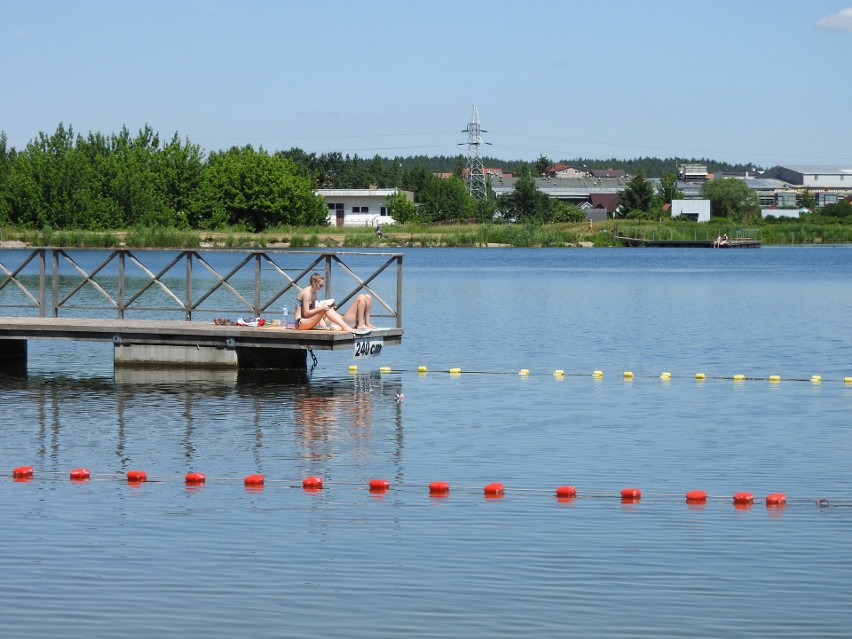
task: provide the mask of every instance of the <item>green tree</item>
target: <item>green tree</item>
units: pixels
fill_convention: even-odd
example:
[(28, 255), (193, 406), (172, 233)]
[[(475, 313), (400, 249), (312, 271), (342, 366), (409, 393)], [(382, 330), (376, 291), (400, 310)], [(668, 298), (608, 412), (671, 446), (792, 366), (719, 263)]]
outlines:
[(398, 191), (396, 194), (387, 196), (386, 205), (389, 215), (398, 223), (403, 224), (415, 221), (417, 216), (417, 209), (414, 203), (410, 202), (404, 193)]
[(843, 220), (848, 220), (852, 219), (852, 204), (847, 200), (842, 200), (836, 203), (823, 206), (820, 212), (823, 216)]
[(817, 205), (817, 199), (807, 186), (803, 190), (800, 197), (800, 202), (801, 206), (810, 210), (813, 211)]
[(86, 155), (75, 148), (73, 128), (61, 124), (51, 136), (41, 132), (35, 141), (31, 141), (10, 166), (6, 182), (7, 194), (7, 212), (12, 223), (37, 228), (51, 227), (57, 229), (95, 229), (100, 228), (92, 222), (103, 208), (105, 203), (98, 190), (98, 182)]
[(723, 178), (705, 182), (702, 186), (702, 196), (711, 201), (711, 216), (727, 218), (736, 221), (745, 221), (760, 216), (759, 199), (755, 191), (748, 187), (743, 180), (732, 178)]
[(163, 185), (158, 171), (159, 137), (150, 126), (145, 126), (132, 138), (126, 127), (110, 139), (110, 157), (109, 194), (120, 210), (124, 221), (129, 224), (143, 226), (172, 226), (174, 221), (172, 213), (165, 201)]
[(456, 159), (454, 165), (452, 173), (455, 178), (464, 179), (466, 168), (466, 160), (462, 155), (458, 155)]
[(621, 217), (648, 217), (653, 212), (654, 186), (644, 177), (646, 176), (640, 170), (627, 184), (625, 188), (621, 193), (619, 201), (621, 209), (620, 214)]
[(660, 188), (658, 194), (662, 204), (670, 203), (674, 200), (683, 199), (684, 193), (677, 188), (677, 175), (673, 173), (664, 173), (660, 180)]
[(545, 222), (550, 220), (553, 208), (553, 201), (544, 193), (538, 189), (527, 165), (523, 167), (512, 191), (502, 196), (499, 201), (498, 206), (504, 218), (522, 222)]
[(550, 160), (544, 155), (541, 155), (535, 163), (534, 168), (536, 176), (542, 176), (546, 175), (548, 170), (552, 164)]
[(473, 217), (476, 222), (483, 223), (492, 222), (497, 211), (497, 199), (493, 192), (489, 189), (488, 197), (483, 199), (476, 199), (474, 202), (474, 206)]
[(171, 216), (171, 222), (173, 226), (199, 228), (200, 220), (192, 214), (193, 204), (198, 196), (202, 181), (205, 163), (204, 154), (199, 146), (190, 143), (188, 139), (182, 143), (176, 133), (170, 142), (164, 146), (158, 157), (157, 168), (165, 205)]
[(417, 199), (420, 204), (418, 210), (419, 218), (425, 222), (435, 222), (451, 220), (468, 219), (472, 217), (474, 209), (474, 201), (468, 193), (464, 181), (456, 177), (442, 178), (429, 174), (416, 194)]
[(554, 210), (550, 221), (556, 223), (573, 223), (582, 222), (587, 219), (587, 213), (575, 205), (557, 200), (554, 204)]
[(323, 199), (314, 195), (310, 179), (304, 176), (288, 158), (279, 155), (271, 156), (263, 150), (255, 151), (250, 145), (212, 154), (208, 160), (194, 213), (206, 220), (210, 226), (234, 225), (255, 231), (263, 231), (271, 227), (283, 224), (300, 226), (324, 224), (327, 218), (327, 211)]
[(7, 195), (8, 189), (8, 178), (14, 156), (13, 151), (7, 148), (7, 137), (6, 133), (0, 131), (0, 225), (10, 224), (11, 220), (11, 211)]

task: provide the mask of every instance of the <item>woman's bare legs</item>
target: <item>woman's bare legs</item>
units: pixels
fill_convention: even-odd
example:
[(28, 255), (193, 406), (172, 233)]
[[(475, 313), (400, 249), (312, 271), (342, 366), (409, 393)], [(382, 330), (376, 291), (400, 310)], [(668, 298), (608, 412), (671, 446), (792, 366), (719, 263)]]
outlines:
[(370, 295), (366, 294), (359, 294), (346, 313), (342, 317), (348, 323), (358, 328), (375, 328), (371, 323), (371, 315), (372, 299)]

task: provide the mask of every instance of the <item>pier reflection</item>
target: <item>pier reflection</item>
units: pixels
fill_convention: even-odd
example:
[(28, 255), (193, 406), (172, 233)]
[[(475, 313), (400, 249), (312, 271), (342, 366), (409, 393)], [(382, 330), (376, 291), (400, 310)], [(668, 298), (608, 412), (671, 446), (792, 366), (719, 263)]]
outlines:
[(173, 369), (116, 369), (113, 379), (71, 379), (48, 377), (13, 380), (18, 387), (14, 392), (20, 411), (32, 416), (37, 428), (26, 438), (31, 438), (30, 454), (46, 468), (57, 467), (71, 459), (118, 472), (149, 461), (173, 459), (173, 463), (248, 467), (259, 472), (272, 465), (281, 474), (281, 460), (293, 460), (298, 468), (312, 468), (315, 472), (332, 473), (332, 461), (344, 456), (354, 466), (375, 463), (377, 456), (395, 466), (400, 462), (404, 440), (401, 407), (394, 397), (403, 391), (400, 379), (375, 373), (352, 374), (338, 378), (309, 379), (286, 371), (252, 371)]

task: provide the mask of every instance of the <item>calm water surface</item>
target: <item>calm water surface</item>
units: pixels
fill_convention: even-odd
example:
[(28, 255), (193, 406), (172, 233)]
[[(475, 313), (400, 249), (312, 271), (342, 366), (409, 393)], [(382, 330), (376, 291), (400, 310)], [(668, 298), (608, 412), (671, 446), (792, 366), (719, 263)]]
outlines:
[[(307, 383), (293, 385), (273, 373), (113, 372), (111, 345), (32, 342), (27, 379), (0, 379), (0, 510), (4, 520), (0, 564), (6, 587), (0, 602), (0, 636), (200, 637), (849, 637), (852, 626), (852, 398), (849, 321), (852, 316), (852, 247), (788, 247), (743, 251), (679, 250), (411, 250), (405, 255), (405, 341), (348, 373), (349, 355), (323, 352)], [(122, 478), (128, 469), (144, 469), (154, 481), (132, 488)], [(36, 468), (32, 482), (13, 482), (10, 469), (28, 463)], [(579, 498), (559, 503), (552, 492), (563, 483), (577, 486)], [(754, 507), (735, 509), (730, 496), (742, 490), (755, 493)], [(704, 506), (685, 505), (683, 494), (697, 488), (712, 496)], [(305, 493), (300, 480), (310, 474), (324, 477), (325, 490)], [(186, 487), (182, 478), (190, 469), (207, 473), (205, 487)], [(763, 497), (777, 491), (788, 495), (786, 509), (767, 509)], [(642, 501), (624, 505), (617, 497), (624, 486), (642, 489)], [(429, 497), (427, 484), (439, 480), (452, 484), (449, 497)], [(256, 472), (267, 476), (263, 490), (246, 490), (242, 478)], [(382, 495), (366, 490), (370, 478), (388, 479), (393, 489)], [(68, 470), (90, 467), (94, 480), (72, 484)], [(483, 485), (504, 482), (504, 498), (485, 499)]]

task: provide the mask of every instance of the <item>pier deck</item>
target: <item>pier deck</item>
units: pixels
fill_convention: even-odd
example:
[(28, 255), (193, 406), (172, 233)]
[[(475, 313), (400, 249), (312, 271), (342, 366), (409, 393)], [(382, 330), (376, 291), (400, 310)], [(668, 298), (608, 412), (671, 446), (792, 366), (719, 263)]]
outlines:
[(238, 348), (260, 348), (330, 350), (352, 349), (355, 342), (369, 338), (382, 338), (386, 344), (400, 344), (403, 332), (402, 328), (386, 328), (376, 329), (366, 336), (360, 336), (344, 331), (318, 330), (303, 331), (278, 327), (257, 327), (221, 326), (206, 322), (101, 319), (74, 318), (0, 317), (0, 339), (32, 339), (110, 342), (116, 345), (161, 345), (199, 347)]
[(0, 317), (0, 359), (5, 361), (3, 368), (17, 372), (26, 371), (27, 340), (68, 340), (112, 343), (115, 348), (114, 362), (117, 367), (158, 367), (249, 368), (305, 368), (307, 352), (315, 350), (352, 350), (354, 354), (380, 351), (383, 346), (401, 343), (403, 328), (376, 328), (367, 335), (356, 335), (345, 331), (288, 329), (280, 327), (257, 327), (221, 326), (203, 322), (72, 318)]

